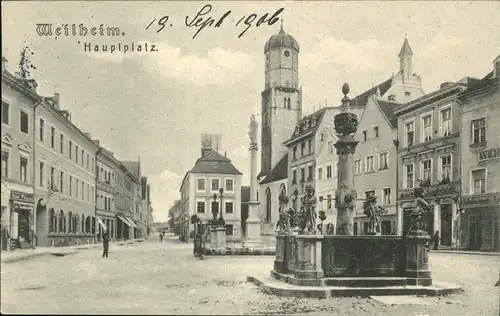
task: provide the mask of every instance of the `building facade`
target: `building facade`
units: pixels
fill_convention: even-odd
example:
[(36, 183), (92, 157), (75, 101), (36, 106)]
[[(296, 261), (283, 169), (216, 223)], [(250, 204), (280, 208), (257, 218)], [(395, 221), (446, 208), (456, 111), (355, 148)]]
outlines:
[(194, 230), (194, 226), (190, 222), (191, 216), (196, 215), (200, 218), (202, 224), (207, 225), (208, 221), (212, 219), (212, 212), (217, 211), (220, 217), (221, 211), (226, 225), (226, 240), (229, 242), (242, 242), (241, 215), (241, 179), (242, 173), (231, 164), (231, 160), (215, 151), (206, 151), (202, 150), (202, 156), (198, 159), (193, 167), (186, 174), (182, 182), (180, 190), (181, 194), (181, 198), (180, 207), (182, 208), (181, 223), (181, 232), (186, 240), (193, 238)]
[(494, 70), (485, 77), (476, 85), (470, 87), (459, 96), (462, 110), (461, 123), (461, 166), (462, 172), (461, 227), (460, 234), (461, 248), (473, 250), (500, 251), (500, 123), (500, 91), (499, 87), (500, 77), (500, 55), (494, 62)]
[[(465, 88), (467, 84), (457, 83), (443, 83), (440, 89), (408, 103), (397, 108), (395, 112), (398, 119), (398, 138), (399, 142), (398, 157), (398, 201), (401, 211), (397, 214), (402, 218), (403, 228), (402, 233), (406, 235), (409, 225), (409, 215), (413, 207), (414, 195), (414, 189), (418, 187), (424, 189), (425, 199), (433, 208), (433, 212), (428, 213), (425, 219), (427, 231), (430, 235), (439, 232), (441, 246), (456, 247), (457, 235), (457, 212), (460, 193), (460, 128), (460, 108), (457, 102), (457, 97)], [(464, 82), (471, 81), (467, 78)]]
[[(117, 194), (116, 183), (117, 171), (120, 167), (120, 161), (115, 158), (113, 153), (101, 147), (101, 149), (97, 156), (96, 182), (97, 186), (96, 213), (99, 226), (98, 237), (102, 236), (103, 230), (105, 227), (109, 233), (110, 238), (113, 240), (117, 238), (117, 229), (116, 206), (115, 208)], [(99, 145), (99, 142), (95, 141), (98, 145)]]
[(120, 167), (117, 171), (116, 176), (116, 183), (115, 187), (116, 191), (116, 198), (115, 205), (117, 221), (116, 233), (117, 239), (122, 239), (126, 240), (135, 238), (135, 231), (138, 227), (133, 219), (134, 217), (137, 198), (136, 197), (138, 187), (140, 184), (139, 179), (122, 163), (120, 163)]
[[(2, 236), (2, 250), (12, 247), (29, 247), (33, 239), (35, 202), (33, 185), (33, 150), (34, 142), (33, 115), (35, 106), (39, 103), (39, 97), (36, 93), (36, 82), (31, 82), (17, 78), (6, 69), (6, 60), (2, 58), (2, 108), (1, 117), (2, 123), (1, 127), (2, 134), (1, 153), (2, 157), (1, 174), (2, 189), (1, 210)], [(12, 240), (12, 244), (7, 244), (11, 241), (7, 237), (8, 235)]]
[(398, 104), (380, 99), (380, 95), (371, 95), (359, 120), (358, 129), (354, 136), (358, 144), (353, 156), (354, 162), (353, 166), (354, 186), (357, 192), (358, 199), (356, 207), (355, 220), (353, 229), (355, 234), (364, 234), (368, 232), (368, 218), (363, 213), (363, 200), (376, 196), (378, 204), (385, 208), (386, 212), (381, 218), (381, 235), (396, 235), (396, 213), (397, 205), (396, 201), (397, 187), (397, 153), (396, 149), (397, 139), (397, 119), (393, 110)]

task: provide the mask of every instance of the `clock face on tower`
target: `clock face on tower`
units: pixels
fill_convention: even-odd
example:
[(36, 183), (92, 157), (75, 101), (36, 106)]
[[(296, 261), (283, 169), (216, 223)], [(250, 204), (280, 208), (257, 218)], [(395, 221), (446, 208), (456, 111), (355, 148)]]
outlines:
[(289, 58), (290, 56), (290, 51), (289, 50), (285, 50), (283, 54), (284, 54), (285, 57)]

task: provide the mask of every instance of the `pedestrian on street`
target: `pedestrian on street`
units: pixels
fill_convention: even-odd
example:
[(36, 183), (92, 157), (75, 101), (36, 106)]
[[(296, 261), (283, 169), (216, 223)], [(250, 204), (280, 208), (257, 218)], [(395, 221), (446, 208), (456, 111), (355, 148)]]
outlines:
[(103, 256), (101, 257), (105, 258), (104, 257), (108, 258), (109, 244), (109, 232), (108, 234), (107, 230), (104, 230), (102, 235), (103, 245)]
[(439, 233), (440, 232), (436, 231), (433, 237), (434, 246), (433, 247), (434, 250), (438, 250), (439, 242)]
[(163, 240), (163, 235), (161, 232), (159, 235), (160, 242), (164, 241)]

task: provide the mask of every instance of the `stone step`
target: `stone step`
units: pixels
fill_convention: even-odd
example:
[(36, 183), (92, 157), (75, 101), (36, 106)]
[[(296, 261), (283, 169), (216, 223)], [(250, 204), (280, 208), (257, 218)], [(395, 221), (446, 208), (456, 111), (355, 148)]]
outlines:
[(371, 287), (354, 287), (332, 286), (301, 286), (285, 283), (277, 280), (270, 277), (266, 278), (253, 276), (248, 276), (247, 281), (256, 284), (265, 293), (278, 296), (302, 298), (317, 298), (324, 299), (332, 297), (364, 297), (386, 295), (412, 295), (435, 296), (447, 295), (461, 292), (463, 291), (459, 286), (452, 284), (437, 282), (430, 286), (417, 286), (413, 285), (399, 286)]
[(356, 278), (344, 277), (342, 278), (324, 278), (324, 285), (329, 286), (359, 287), (375, 287), (398, 286), (403, 286), (407, 285), (407, 278), (399, 277), (358, 277)]

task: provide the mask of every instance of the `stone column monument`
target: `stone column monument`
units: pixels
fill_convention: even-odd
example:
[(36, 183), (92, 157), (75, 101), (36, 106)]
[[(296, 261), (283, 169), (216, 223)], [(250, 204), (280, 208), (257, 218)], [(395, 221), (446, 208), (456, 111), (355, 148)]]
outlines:
[(349, 99), (347, 95), (349, 92), (349, 86), (346, 82), (342, 87), (342, 91), (344, 95), (342, 102), (342, 112), (334, 116), (335, 130), (339, 139), (334, 145), (337, 150), (338, 160), (338, 181), (336, 195), (335, 206), (337, 210), (337, 235), (353, 235), (354, 208), (357, 196), (356, 192), (353, 188), (352, 161), (354, 152), (358, 142), (354, 139), (353, 135), (356, 131), (358, 126), (358, 119), (356, 114), (349, 112)]
[(250, 143), (249, 147), (250, 155), (250, 196), (248, 216), (246, 223), (246, 238), (244, 242), (244, 246), (250, 248), (261, 248), (261, 223), (259, 213), (259, 202), (257, 198), (258, 183), (257, 182), (257, 155), (258, 147), (257, 140), (258, 124), (253, 114), (250, 119), (249, 130), (249, 134), (248, 132)]

